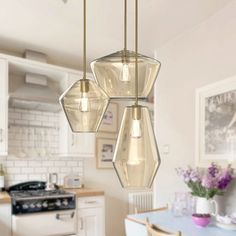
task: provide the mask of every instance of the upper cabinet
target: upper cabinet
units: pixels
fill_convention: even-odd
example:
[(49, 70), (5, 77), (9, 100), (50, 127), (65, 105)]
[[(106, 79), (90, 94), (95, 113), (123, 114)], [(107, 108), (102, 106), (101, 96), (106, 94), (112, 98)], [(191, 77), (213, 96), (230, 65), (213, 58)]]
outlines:
[[(68, 122), (64, 113), (65, 112), (61, 112), (60, 117), (60, 151), (59, 149), (60, 155), (69, 156), (77, 156), (82, 158), (86, 158), (86, 157), (90, 158), (95, 156), (95, 134), (91, 133), (74, 133), (72, 132)], [(80, 79), (82, 78), (82, 73), (81, 75), (77, 74), (69, 73), (67, 79), (62, 81), (64, 82), (61, 84), (63, 91), (65, 90), (75, 82)]]
[[(38, 74), (47, 77), (48, 81), (48, 86), (56, 89), (61, 93), (83, 76), (82, 72), (75, 70), (28, 59), (13, 56), (4, 54), (0, 54), (0, 156), (6, 156), (10, 154), (15, 155), (19, 155), (18, 146), (14, 147), (11, 142), (15, 135), (8, 135), (8, 125), (12, 128), (11, 132), (17, 131), (18, 135), (23, 135), (27, 136), (27, 140), (24, 139), (25, 142), (30, 141), (33, 143), (31, 149), (34, 149), (34, 155), (43, 156), (48, 154), (52, 155), (69, 156), (79, 157), (83, 158), (88, 157), (94, 157), (95, 153), (95, 134), (83, 133), (72, 133), (64, 113), (65, 112), (59, 111), (59, 125), (52, 122), (58, 122), (58, 115), (54, 116), (51, 114), (58, 111), (39, 110), (41, 115), (26, 116), (21, 115), (22, 120), (11, 120), (12, 124), (8, 123), (8, 115), (9, 109), (8, 105), (9, 93), (14, 91), (25, 83), (25, 74)], [(19, 108), (10, 106), (14, 113), (14, 109), (17, 108), (17, 112), (27, 113), (25, 109), (29, 110), (32, 108)], [(49, 143), (50, 137), (48, 137), (51, 132), (49, 132), (50, 127), (56, 130), (52, 138), (51, 143)], [(51, 119), (44, 119), (48, 112), (50, 112)], [(32, 152), (28, 151), (27, 155), (32, 156)], [(42, 151), (39, 155), (37, 149), (41, 149)], [(52, 152), (49, 145), (53, 145)], [(10, 152), (7, 146), (11, 147)], [(37, 108), (32, 109), (37, 112)], [(31, 136), (34, 140), (29, 140)], [(92, 76), (88, 75), (88, 79)], [(32, 120), (34, 116), (36, 120)], [(49, 124), (53, 123), (53, 127)], [(12, 139), (8, 140), (9, 136)]]
[(0, 58), (0, 156), (6, 156), (8, 153), (8, 63), (6, 59), (4, 59)]

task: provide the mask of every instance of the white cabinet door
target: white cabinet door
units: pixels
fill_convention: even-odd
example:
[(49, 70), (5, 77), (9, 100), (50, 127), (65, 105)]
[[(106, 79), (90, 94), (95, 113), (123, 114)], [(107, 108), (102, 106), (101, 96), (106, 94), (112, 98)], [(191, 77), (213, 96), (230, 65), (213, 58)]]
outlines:
[(78, 230), (78, 235), (81, 236), (105, 236), (104, 229), (104, 215), (102, 206), (97, 208), (92, 208), (80, 209), (78, 213), (79, 224), (78, 225), (79, 229)]
[(7, 60), (3, 59), (0, 58), (0, 112), (0, 156), (6, 156), (8, 151), (8, 64)]
[(6, 203), (2, 203), (1, 205), (0, 203), (0, 235), (3, 236), (11, 236), (11, 204)]
[[(73, 133), (70, 128), (67, 120), (65, 116), (64, 111), (61, 115), (60, 130), (60, 152), (62, 155), (69, 156), (78, 156), (83, 158), (86, 157), (94, 157), (95, 153), (95, 134), (91, 133)], [(63, 85), (65, 86), (64, 90), (73, 84), (73, 83), (82, 78), (82, 77), (77, 74), (69, 74), (67, 80), (67, 82)]]
[(104, 196), (97, 196), (95, 197), (84, 197), (78, 198), (77, 204), (78, 208), (77, 207), (78, 217), (78, 236), (105, 236), (105, 201)]

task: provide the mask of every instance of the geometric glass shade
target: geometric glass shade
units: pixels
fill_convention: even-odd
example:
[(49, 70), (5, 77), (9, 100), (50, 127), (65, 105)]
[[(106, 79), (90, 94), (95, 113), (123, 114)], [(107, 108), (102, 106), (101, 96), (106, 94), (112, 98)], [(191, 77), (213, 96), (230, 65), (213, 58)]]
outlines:
[(113, 164), (118, 176), (122, 186), (129, 189), (138, 189), (151, 188), (153, 181), (160, 164), (160, 158), (156, 141), (152, 126), (149, 112), (148, 108), (143, 106), (137, 105), (133, 105), (125, 108), (114, 154), (113, 160)]
[(98, 86), (96, 82), (86, 79), (81, 79), (76, 82), (63, 93), (59, 99), (71, 128), (72, 132), (97, 132), (98, 129), (109, 102), (109, 98), (103, 90)]
[[(111, 98), (123, 98), (127, 99), (131, 98), (135, 98), (135, 52), (126, 50), (122, 50), (112, 54), (96, 60), (91, 63), (91, 68), (94, 76), (99, 85), (107, 94)], [(160, 69), (160, 62), (152, 58), (138, 54), (138, 98), (146, 98), (150, 93)]]

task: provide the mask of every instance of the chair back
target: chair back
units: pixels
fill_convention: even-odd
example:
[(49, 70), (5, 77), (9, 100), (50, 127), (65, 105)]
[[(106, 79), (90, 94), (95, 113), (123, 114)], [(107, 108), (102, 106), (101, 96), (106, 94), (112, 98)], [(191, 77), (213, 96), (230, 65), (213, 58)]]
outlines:
[(179, 232), (174, 233), (166, 231), (156, 226), (149, 223), (148, 218), (146, 221), (146, 228), (148, 235), (149, 236), (181, 236), (181, 232), (177, 231)]

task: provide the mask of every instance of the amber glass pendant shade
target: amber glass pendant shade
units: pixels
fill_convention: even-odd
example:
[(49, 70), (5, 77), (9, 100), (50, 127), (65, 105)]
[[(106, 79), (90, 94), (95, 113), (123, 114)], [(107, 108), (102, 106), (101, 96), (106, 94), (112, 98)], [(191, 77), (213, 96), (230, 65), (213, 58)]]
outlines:
[(125, 108), (114, 154), (113, 163), (121, 184), (124, 188), (137, 189), (151, 188), (154, 178), (160, 164), (160, 158), (152, 125), (148, 108), (143, 106), (137, 105), (133, 105)]
[[(122, 50), (104, 57), (96, 60), (91, 63), (91, 68), (93, 73), (96, 80), (100, 86), (107, 94), (111, 98), (123, 98), (127, 99), (131, 98), (135, 98), (135, 52)], [(148, 96), (152, 89), (160, 69), (161, 63), (155, 59), (151, 58), (138, 54), (138, 98), (145, 98)]]
[(60, 102), (66, 115), (68, 121), (73, 132), (97, 132), (98, 129), (109, 102), (109, 98), (107, 95), (94, 81), (86, 79), (81, 79), (76, 82), (68, 89), (62, 94), (60, 98)]

